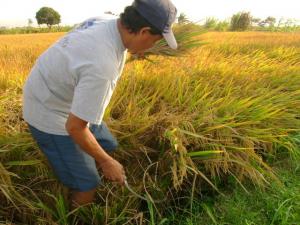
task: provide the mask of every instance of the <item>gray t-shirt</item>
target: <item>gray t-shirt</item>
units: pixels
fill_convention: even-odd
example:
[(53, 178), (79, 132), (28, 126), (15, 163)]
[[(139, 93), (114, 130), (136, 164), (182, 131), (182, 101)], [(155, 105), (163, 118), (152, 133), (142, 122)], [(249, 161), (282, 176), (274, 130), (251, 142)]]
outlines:
[(66, 121), (70, 112), (82, 119), (90, 123), (97, 124), (101, 123), (105, 109), (109, 102), (116, 85), (117, 81), (121, 74), (123, 69), (127, 52), (123, 44), (117, 25), (117, 19), (111, 20), (103, 20), (86, 27), (74, 30), (63, 37), (42, 54), (38, 59), (32, 69), (23, 89), (23, 116), (26, 122), (38, 129), (47, 133), (62, 135), (68, 135), (65, 126)]

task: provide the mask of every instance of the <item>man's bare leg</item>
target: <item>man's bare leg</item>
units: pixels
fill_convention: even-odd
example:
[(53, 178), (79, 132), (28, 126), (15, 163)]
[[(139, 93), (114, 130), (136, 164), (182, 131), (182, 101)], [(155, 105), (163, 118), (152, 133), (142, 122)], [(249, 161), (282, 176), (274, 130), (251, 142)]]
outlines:
[(73, 209), (78, 207), (84, 205), (91, 203), (94, 201), (95, 194), (96, 192), (96, 188), (89, 191), (83, 192), (76, 191), (72, 191), (71, 198), (71, 208)]

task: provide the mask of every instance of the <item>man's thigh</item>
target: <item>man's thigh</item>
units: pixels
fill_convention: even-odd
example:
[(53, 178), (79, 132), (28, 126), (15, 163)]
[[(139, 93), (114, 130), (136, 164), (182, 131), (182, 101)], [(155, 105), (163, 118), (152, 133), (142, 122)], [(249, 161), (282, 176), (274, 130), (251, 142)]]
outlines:
[(82, 192), (91, 190), (97, 187), (100, 183), (100, 177), (96, 167), (95, 159), (89, 155), (84, 151), (76, 144), (74, 142), (70, 136), (64, 135), (55, 135), (46, 133), (39, 130), (31, 126), (29, 126), (31, 133), (33, 137), (36, 141), (38, 145), (47, 158), (50, 164), (53, 169), (55, 174), (62, 183), (69, 188), (78, 191), (82, 191)]

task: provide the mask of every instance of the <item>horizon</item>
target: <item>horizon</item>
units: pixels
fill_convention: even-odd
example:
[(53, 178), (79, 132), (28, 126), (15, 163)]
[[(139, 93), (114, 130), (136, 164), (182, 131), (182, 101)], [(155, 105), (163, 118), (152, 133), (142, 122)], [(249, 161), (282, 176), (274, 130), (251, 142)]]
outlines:
[[(50, 7), (57, 11), (61, 16), (61, 21), (60, 25), (73, 25), (81, 22), (86, 19), (91, 17), (104, 15), (105, 12), (110, 11), (116, 14), (120, 14), (126, 6), (131, 4), (133, 0), (111, 0), (108, 2), (103, 2), (96, 0), (87, 0), (83, 3), (67, 0), (63, 1), (59, 0), (31, 0), (32, 4), (28, 4), (28, 1), (11, 0), (2, 4), (6, 6), (1, 8), (0, 9), (0, 27), (13, 27), (28, 26), (28, 19), (33, 20), (33, 26), (37, 26), (35, 14), (42, 6)], [(174, 0), (172, 1), (178, 10), (177, 17), (180, 13), (184, 13), (191, 22), (203, 22), (207, 18), (212, 17), (221, 21), (230, 19), (232, 15), (242, 11), (249, 12), (255, 18), (265, 19), (269, 16), (275, 17), (277, 21), (281, 19), (285, 20), (290, 19), (299, 25), (300, 16), (296, 6), (296, 0), (288, 0), (275, 2), (270, 0), (266, 0), (262, 3), (258, 0), (248, 0), (244, 1), (228, 0), (225, 2), (221, 0), (212, 0), (201, 5), (201, 2), (194, 0), (189, 0), (188, 5), (185, 1), (179, 0)], [(18, 8), (14, 7), (18, 4)]]

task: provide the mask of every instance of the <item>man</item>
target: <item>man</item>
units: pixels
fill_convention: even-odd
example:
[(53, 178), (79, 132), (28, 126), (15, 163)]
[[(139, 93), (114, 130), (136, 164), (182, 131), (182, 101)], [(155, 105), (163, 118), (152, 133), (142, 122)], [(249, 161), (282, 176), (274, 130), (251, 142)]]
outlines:
[(126, 7), (119, 19), (101, 21), (91, 20), (86, 24), (79, 27), (62, 38), (53, 45), (40, 56), (33, 67), (24, 87), (23, 108), (23, 117), (28, 124), (32, 135), (45, 155), (59, 180), (72, 191), (71, 202), (74, 207), (92, 202), (100, 179), (96, 165), (101, 168), (104, 176), (109, 180), (124, 184), (125, 174), (122, 165), (110, 156), (107, 152), (114, 150), (117, 146), (117, 142), (111, 134), (102, 120), (105, 109), (108, 104), (119, 77), (122, 72), (126, 56), (127, 50), (133, 54), (142, 54), (144, 50), (153, 46), (156, 42), (164, 37), (171, 48), (176, 48), (177, 44), (171, 29), (171, 25), (175, 20), (177, 10), (169, 0), (135, 0), (131, 6)]

